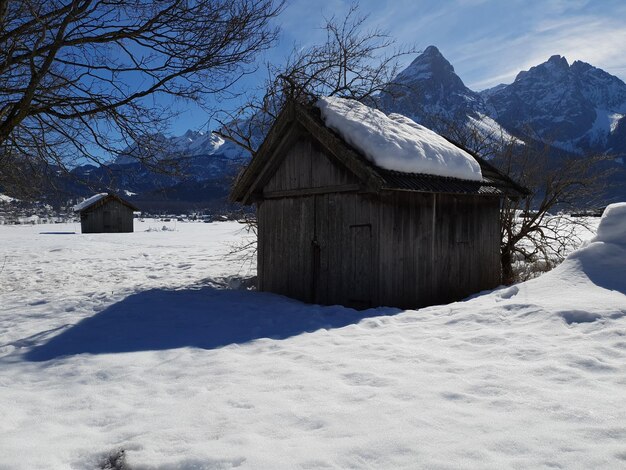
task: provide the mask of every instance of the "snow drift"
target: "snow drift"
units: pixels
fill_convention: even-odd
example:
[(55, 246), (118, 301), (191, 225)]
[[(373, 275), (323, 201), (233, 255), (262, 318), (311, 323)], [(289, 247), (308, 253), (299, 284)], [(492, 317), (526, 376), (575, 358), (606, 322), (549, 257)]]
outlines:
[(610, 205), (605, 209), (598, 228), (597, 235), (592, 241), (617, 244), (622, 246), (626, 245), (626, 203), (618, 203)]

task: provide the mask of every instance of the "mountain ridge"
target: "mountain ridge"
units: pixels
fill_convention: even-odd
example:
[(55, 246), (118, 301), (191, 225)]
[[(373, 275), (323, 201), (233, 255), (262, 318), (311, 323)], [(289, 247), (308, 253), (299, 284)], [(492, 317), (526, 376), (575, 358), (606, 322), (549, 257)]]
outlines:
[(550, 140), (558, 147), (579, 153), (592, 152), (610, 152), (614, 149), (606, 144), (611, 141), (611, 136), (618, 124), (626, 116), (626, 84), (616, 77), (587, 63), (577, 60), (570, 65), (565, 57), (554, 55), (545, 62), (520, 72), (511, 84), (486, 90), (481, 93), (491, 112), (490, 116), (510, 131), (524, 133), (523, 127), (529, 128), (544, 140)]
[[(591, 152), (614, 153), (618, 162), (624, 162), (626, 154), (626, 84), (618, 78), (590, 64), (577, 60), (570, 64), (565, 57), (555, 54), (542, 63), (519, 72), (512, 83), (499, 85), (480, 92), (472, 91), (456, 73), (453, 66), (435, 46), (429, 46), (395, 77), (378, 98), (378, 104), (384, 112), (402, 114), (445, 135), (453, 128), (471, 128), (481, 135), (496, 139), (501, 138), (542, 139), (560, 149), (582, 155)], [(182, 135), (170, 137), (158, 134), (147, 147), (139, 143), (129, 146), (115, 162), (120, 169), (137, 161), (136, 157), (148, 154), (158, 159), (174, 157), (188, 161), (191, 172), (188, 177), (171, 180), (155, 178), (163, 186), (170, 184), (180, 189), (186, 184), (195, 185), (202, 181), (213, 181), (217, 192), (225, 197), (226, 191), (219, 180), (232, 180), (249, 156), (248, 152), (214, 134), (189, 130)], [(146, 181), (135, 186), (127, 177), (122, 189), (134, 192), (145, 192), (154, 182)]]

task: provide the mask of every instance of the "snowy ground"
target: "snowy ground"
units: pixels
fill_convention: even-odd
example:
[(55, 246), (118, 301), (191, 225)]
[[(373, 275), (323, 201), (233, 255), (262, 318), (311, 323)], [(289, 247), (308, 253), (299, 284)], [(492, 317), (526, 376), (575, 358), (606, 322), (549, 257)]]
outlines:
[(250, 271), (241, 262), (223, 257), (243, 237), (239, 223), (176, 224), (176, 231), (162, 231), (163, 222), (138, 224), (134, 234), (81, 235), (77, 225), (0, 226), (0, 469), (96, 469), (107, 456), (123, 449), (131, 469), (177, 468), (181, 469), (442, 468), (626, 468), (626, 244), (626, 230), (588, 246), (553, 271), (535, 280), (454, 304), (413, 311), (382, 308), (360, 312), (339, 307), (313, 306), (270, 294), (223, 288)]

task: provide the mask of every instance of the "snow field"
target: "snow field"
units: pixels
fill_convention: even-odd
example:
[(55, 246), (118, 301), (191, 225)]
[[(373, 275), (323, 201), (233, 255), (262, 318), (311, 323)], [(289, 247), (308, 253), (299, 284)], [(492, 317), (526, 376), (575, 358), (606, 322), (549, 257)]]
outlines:
[(224, 289), (226, 277), (253, 274), (239, 261), (223, 256), (245, 236), (237, 223), (178, 224), (175, 231), (144, 231), (164, 223), (138, 224), (134, 234), (68, 235), (40, 233), (76, 230), (71, 226), (0, 226), (0, 258), (8, 259), (0, 275), (0, 437), (0, 469), (93, 468), (109, 453), (124, 448), (131, 469), (330, 468), (622, 468), (626, 463), (626, 244), (611, 235), (626, 228), (612, 216), (598, 237), (552, 272), (529, 282), (476, 296), (466, 301), (414, 311), (381, 308), (359, 312), (341, 307), (308, 305), (273, 294)]

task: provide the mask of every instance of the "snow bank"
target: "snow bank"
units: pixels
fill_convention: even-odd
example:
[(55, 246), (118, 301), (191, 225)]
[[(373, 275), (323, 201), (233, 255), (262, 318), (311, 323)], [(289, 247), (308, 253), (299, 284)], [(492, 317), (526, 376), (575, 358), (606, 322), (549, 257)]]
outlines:
[(11, 197), (3, 194), (0, 194), (0, 202), (8, 202), (17, 201), (17, 199)]
[(89, 198), (74, 206), (74, 211), (78, 212), (98, 201), (108, 195), (108, 193), (99, 193)]
[(574, 251), (556, 268), (538, 278), (521, 285), (521, 289), (531, 291), (534, 296), (539, 298), (544, 307), (551, 306), (566, 322), (580, 323), (584, 321), (607, 320), (626, 317), (626, 202), (608, 205), (599, 223), (596, 236), (580, 248)]
[(610, 204), (605, 210), (600, 221), (597, 234), (593, 241), (620, 244), (626, 244), (626, 202)]
[(331, 97), (323, 97), (315, 104), (321, 111), (322, 118), (327, 126), (341, 135), (346, 141), (364, 154), (366, 158), (377, 166), (385, 169), (411, 173), (427, 174), (468, 180), (483, 181), (479, 164), (472, 156), (429, 129), (418, 124), (406, 117), (398, 114), (386, 115), (380, 111), (366, 106), (354, 100)]

